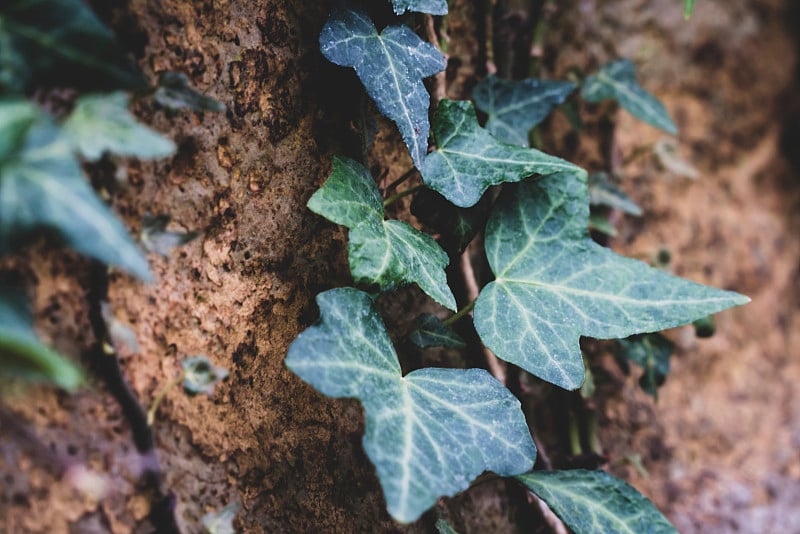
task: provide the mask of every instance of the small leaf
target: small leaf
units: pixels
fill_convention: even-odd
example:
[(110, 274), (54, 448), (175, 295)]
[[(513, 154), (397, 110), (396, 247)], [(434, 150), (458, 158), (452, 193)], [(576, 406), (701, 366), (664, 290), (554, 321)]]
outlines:
[[(148, 262), (130, 237), (125, 227), (96, 195), (86, 180), (70, 144), (56, 125), (39, 112), (36, 119), (25, 128), (19, 149), (0, 162), (0, 252), (8, 251), (26, 243), (33, 232), (46, 228), (55, 231), (66, 244), (85, 254), (109, 264), (116, 265), (147, 281), (151, 279)], [(0, 102), (0, 138), (5, 137), (7, 129), (12, 131), (7, 135), (20, 137), (19, 124), (5, 120), (8, 115), (16, 116), (18, 106), (30, 105), (16, 101)]]
[(181, 363), (184, 370), (184, 377), (183, 386), (186, 391), (193, 394), (203, 393), (209, 396), (213, 394), (214, 389), (217, 384), (227, 378), (229, 372), (224, 368), (213, 365), (209, 359), (203, 355), (198, 355), (186, 359)]
[(421, 79), (443, 71), (447, 63), (441, 53), (431, 44), (423, 41), (407, 26), (389, 26), (380, 35), (369, 17), (361, 11), (337, 10), (331, 15), (320, 35), (320, 48), (326, 58), (337, 65), (354, 68), (369, 95), (375, 102), (380, 112), (396, 123), (409, 150), (415, 165), (421, 167), (428, 145), (429, 126), (428, 113), (430, 98)]
[(632, 336), (618, 341), (620, 348), (620, 355), (642, 367), (645, 371), (639, 382), (642, 389), (658, 401), (658, 389), (665, 381), (670, 369), (670, 358), (674, 350), (674, 345), (669, 339), (658, 333)]
[(700, 171), (687, 161), (681, 157), (678, 151), (678, 147), (674, 140), (667, 138), (662, 138), (654, 144), (653, 151), (659, 164), (665, 169), (673, 174), (691, 179), (696, 179), (700, 177)]
[(496, 278), (483, 289), (476, 303), (474, 314), (475, 327), (485, 345), (498, 356), (547, 381), (566, 389), (577, 389), (584, 380), (584, 367), (579, 345), (580, 336), (607, 339), (623, 338), (638, 333), (659, 331), (690, 322), (705, 315), (748, 302), (748, 298), (735, 293), (711, 288), (669, 275), (642, 262), (622, 257), (595, 243), (587, 236), (588, 190), (585, 176), (561, 174), (521, 183), (515, 190), (504, 191), (487, 226), (485, 247), (489, 263)]
[(161, 214), (155, 216), (147, 215), (143, 216), (140, 234), (140, 241), (144, 249), (148, 252), (160, 254), (162, 256), (167, 257), (171, 249), (181, 246), (193, 240), (200, 234), (196, 231), (184, 232), (169, 231), (166, 228), (172, 217), (168, 214)]
[(618, 233), (616, 228), (609, 220), (607, 214), (597, 213), (590, 213), (588, 224), (589, 229), (606, 235), (610, 237), (617, 237)]
[(411, 11), (415, 12), (428, 13), (434, 15), (447, 15), (448, 9), (447, 0), (392, 0), (394, 10), (397, 15), (400, 15), (406, 11)]
[(684, 8), (684, 16), (687, 20), (688, 19), (690, 18), (694, 10), (695, 2), (695, 0), (683, 0)]
[(695, 335), (699, 338), (708, 338), (712, 337), (715, 333), (716, 329), (715, 320), (713, 315), (710, 315), (699, 319), (693, 322), (693, 325), (695, 329)]
[(615, 184), (611, 180), (608, 174), (604, 172), (592, 173), (588, 178), (589, 198), (590, 204), (594, 206), (604, 206), (612, 208), (634, 216), (641, 216), (642, 212), (640, 207), (621, 189)]
[(433, 128), (438, 148), (426, 157), (422, 170), (423, 179), (426, 185), (440, 193), (458, 207), (468, 207), (476, 204), (488, 187), (505, 182), (517, 182), (534, 174), (545, 175), (566, 171), (586, 172), (570, 163), (535, 150), (507, 144), (499, 141), (479, 126), (473, 106), (470, 102), (442, 99), (435, 114)]
[(146, 81), (127, 53), (117, 42), (112, 32), (102, 24), (83, 0), (4, 0), (0, 11), (0, 93), (22, 93), (26, 88), (46, 86), (69, 87), (98, 90), (125, 89), (140, 89), (146, 87)]
[(464, 340), (449, 327), (432, 314), (422, 314), (415, 319), (415, 329), (409, 334), (408, 338), (411, 343), (420, 348), (439, 347), (443, 347), (462, 348), (466, 346)]
[(485, 128), (499, 140), (512, 144), (525, 147), (529, 146), (529, 132), (546, 118), (554, 108), (564, 102), (577, 86), (570, 82), (533, 79), (517, 81), (507, 80), (491, 75), (479, 83), (473, 91), (473, 98), (476, 107), (488, 115), (488, 119)]
[(218, 101), (199, 92), (190, 85), (188, 77), (182, 73), (166, 71), (160, 74), (158, 87), (154, 95), (155, 102), (166, 108), (175, 110), (184, 108), (188, 108), (197, 111), (205, 111), (218, 112), (225, 111), (225, 105)]
[(49, 382), (67, 390), (75, 390), (83, 381), (82, 373), (75, 365), (41, 343), (37, 338), (31, 326), (31, 318), (23, 299), (11, 288), (0, 288), (0, 376), (11, 377), (33, 382)]
[(438, 534), (458, 534), (457, 532), (450, 524), (446, 519), (439, 517), (436, 522), (435, 525)]
[(484, 197), (475, 205), (469, 208), (460, 208), (454, 205), (437, 192), (426, 188), (421, 190), (415, 195), (411, 205), (411, 212), (424, 224), (434, 229), (438, 236), (437, 240), (439, 244), (448, 254), (452, 258), (460, 256), (467, 246), (484, 227), (488, 218), (491, 206), (488, 198)]
[(363, 441), (365, 452), (375, 466), (391, 516), (403, 523), (414, 521), (441, 496), (450, 496), (467, 488), (475, 477), (488, 470), (504, 476), (522, 473), (532, 466), (536, 452), (518, 400), (485, 371), (480, 369), (421, 369), (403, 376), (396, 353), (369, 296), (352, 288), (341, 288), (320, 293), (317, 298), (321, 316), (319, 323), (300, 334), (289, 348), (286, 366), (326, 396), (358, 398), (364, 407), (366, 427)]
[(241, 507), (239, 501), (234, 501), (219, 510), (210, 512), (205, 514), (202, 519), (203, 527), (207, 530), (208, 534), (236, 534), (233, 524), (235, 518)]
[(585, 80), (581, 93), (582, 97), (589, 102), (597, 102), (608, 99), (614, 99), (625, 109), (639, 119), (672, 135), (677, 135), (677, 128), (662, 103), (640, 86), (636, 80), (634, 64), (628, 60), (619, 60), (603, 66), (596, 75), (590, 76)]
[(677, 531), (653, 504), (633, 487), (603, 471), (575, 470), (531, 472), (515, 478), (543, 500), (574, 534), (618, 533), (641, 534), (677, 534)]
[(90, 161), (97, 161), (107, 152), (121, 156), (129, 156), (144, 159), (155, 159), (171, 155), (176, 149), (173, 142), (139, 123), (135, 117), (127, 110), (128, 96), (121, 92), (100, 95), (89, 95), (79, 98), (73, 111), (63, 125), (64, 134), (73, 144), (82, 157)]
[(381, 291), (390, 291), (407, 284), (415, 283), (426, 293), (448, 309), (455, 310), (456, 302), (448, 286), (444, 270), (449, 262), (448, 256), (438, 245), (433, 238), (400, 221), (384, 221), (383, 203), (377, 188), (367, 169), (355, 161), (341, 157), (334, 157), (332, 173), (323, 186), (310, 198), (308, 208), (335, 223), (350, 227), (348, 255), (352, 275), (357, 284), (377, 285)]

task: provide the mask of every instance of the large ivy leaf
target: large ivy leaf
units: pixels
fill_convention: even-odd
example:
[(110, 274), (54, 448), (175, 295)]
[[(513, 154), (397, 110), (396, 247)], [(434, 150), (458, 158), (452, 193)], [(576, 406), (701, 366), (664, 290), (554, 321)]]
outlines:
[(364, 450), (375, 466), (391, 515), (400, 522), (413, 522), (441, 496), (450, 496), (467, 488), (473, 479), (487, 469), (504, 477), (519, 474), (531, 468), (536, 452), (518, 400), (485, 371), (478, 369), (423, 369), (402, 376), (400, 364), (382, 321), (369, 296), (352, 288), (341, 288), (324, 292), (316, 296), (321, 316), (320, 323), (302, 332), (289, 348), (286, 365), (304, 380), (328, 396), (356, 398), (362, 402), (365, 414)]
[(474, 88), (473, 97), (476, 107), (488, 115), (485, 128), (496, 137), (505, 142), (524, 147), (529, 147), (529, 131), (542, 122), (556, 106), (562, 103), (575, 90), (576, 85), (570, 82), (533, 79), (514, 81), (503, 79), (493, 75), (484, 79)]
[(389, 26), (380, 35), (369, 17), (361, 11), (337, 10), (331, 16), (320, 34), (320, 48), (326, 58), (337, 65), (354, 68), (369, 95), (375, 102), (380, 112), (396, 123), (409, 150), (415, 165), (421, 167), (428, 145), (429, 126), (428, 113), (430, 98), (421, 80), (443, 70), (446, 65), (445, 59), (432, 44), (424, 42), (407, 26)]
[(392, 0), (395, 13), (399, 15), (407, 11), (427, 13), (434, 15), (443, 15), (447, 14), (448, 10), (447, 0)]
[(614, 99), (625, 109), (640, 120), (674, 135), (678, 133), (677, 128), (662, 103), (637, 83), (634, 64), (628, 60), (618, 60), (604, 66), (594, 75), (588, 77), (585, 81), (580, 94), (587, 102), (597, 102), (608, 99)]
[(0, 376), (4, 376), (37, 382), (42, 381), (49, 382), (68, 390), (76, 389), (83, 380), (82, 374), (75, 365), (42, 344), (37, 338), (31, 327), (31, 319), (24, 302), (15, 292), (6, 288), (0, 288)]
[[(125, 227), (96, 195), (86, 180), (69, 141), (65, 139), (59, 128), (25, 101), (0, 101), (0, 138), (4, 138), (8, 130), (10, 137), (19, 139), (18, 150), (8, 152), (0, 163), (0, 252), (7, 251), (24, 243), (35, 230), (48, 229), (56, 232), (66, 244), (85, 254), (127, 270), (145, 280), (151, 279), (147, 261), (129, 235)], [(35, 117), (32, 122), (7, 120), (7, 117), (19, 117), (21, 113), (32, 113)], [(27, 106), (28, 112), (19, 111)]]
[(4, 0), (0, 5), (0, 93), (20, 92), (33, 86), (52, 85), (101, 90), (116, 89), (134, 89), (146, 87), (146, 81), (124, 49), (120, 47), (111, 31), (101, 23), (83, 0)]
[(415, 283), (436, 301), (454, 311), (456, 307), (455, 299), (449, 288), (444, 270), (449, 262), (448, 256), (438, 245), (433, 238), (400, 221), (384, 221), (384, 211), (381, 197), (369, 171), (356, 161), (341, 157), (334, 157), (332, 173), (323, 186), (310, 198), (308, 208), (336, 223), (350, 228), (348, 253), (351, 273), (357, 284), (376, 285), (383, 291), (389, 291), (406, 284)]
[(557, 174), (535, 181), (528, 181), (502, 195), (487, 225), (485, 246), (489, 263), (497, 279), (482, 290), (475, 307), (474, 322), (481, 339), (499, 357), (517, 365), (547, 381), (567, 389), (577, 389), (583, 381), (584, 367), (579, 346), (580, 335), (601, 339), (623, 338), (637, 333), (653, 332), (691, 322), (697, 318), (748, 302), (748, 298), (732, 292), (715, 289), (669, 275), (642, 262), (622, 257), (592, 241), (587, 235), (588, 195), (585, 175)]
[(675, 348), (673, 343), (666, 337), (657, 333), (632, 336), (618, 341), (620, 346), (620, 356), (632, 361), (644, 369), (644, 373), (641, 377), (639, 383), (642, 389), (658, 401), (658, 389), (665, 381), (670, 369), (670, 358)]
[(525, 486), (543, 500), (574, 534), (614, 533), (619, 534), (672, 534), (678, 532), (649, 500), (627, 483), (602, 471), (576, 470), (531, 472), (515, 477)]
[(100, 95), (89, 95), (79, 98), (73, 111), (63, 125), (64, 134), (74, 145), (79, 153), (89, 161), (97, 161), (107, 152), (121, 156), (130, 156), (142, 159), (153, 159), (169, 156), (176, 150), (175, 143), (141, 124), (128, 110), (128, 96), (123, 91)]
[(422, 170), (423, 179), (426, 185), (440, 193), (451, 202), (460, 207), (468, 207), (476, 204), (488, 187), (505, 182), (517, 182), (534, 174), (545, 175), (566, 171), (586, 172), (568, 162), (533, 149), (524, 148), (501, 142), (479, 126), (473, 106), (470, 102), (442, 99), (434, 117), (433, 129), (438, 148), (426, 157)]

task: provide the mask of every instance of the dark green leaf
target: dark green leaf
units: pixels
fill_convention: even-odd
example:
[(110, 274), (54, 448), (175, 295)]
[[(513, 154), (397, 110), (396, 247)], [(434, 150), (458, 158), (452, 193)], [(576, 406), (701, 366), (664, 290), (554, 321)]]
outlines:
[(0, 287), (0, 376), (16, 378), (34, 382), (49, 382), (68, 390), (75, 390), (83, 381), (82, 373), (75, 365), (39, 342), (31, 326), (31, 319), (23, 299), (12, 290)]
[(674, 350), (674, 345), (669, 339), (657, 333), (632, 336), (618, 341), (620, 345), (620, 355), (635, 363), (645, 370), (639, 382), (642, 389), (657, 400), (658, 396), (658, 389), (665, 381), (670, 369), (670, 358)]
[(224, 104), (210, 97), (205, 96), (190, 85), (188, 78), (185, 74), (174, 72), (163, 72), (160, 76), (157, 90), (154, 95), (155, 101), (162, 106), (171, 109), (177, 109), (188, 108), (197, 111), (203, 111), (220, 112), (226, 109)]
[(418, 316), (415, 320), (415, 329), (409, 334), (408, 338), (411, 343), (420, 348), (439, 347), (444, 347), (461, 348), (466, 345), (463, 339), (448, 326), (443, 323), (435, 316), (431, 314), (425, 314)]
[(100, 22), (83, 0), (4, 0), (0, 9), (0, 93), (19, 92), (34, 86), (53, 86), (100, 90), (145, 88), (147, 84), (139, 70), (119, 45), (111, 31)]
[(341, 157), (334, 157), (332, 173), (324, 185), (310, 198), (308, 208), (336, 223), (349, 227), (349, 264), (354, 279), (358, 284), (377, 285), (381, 291), (389, 291), (403, 285), (415, 283), (435, 300), (451, 310), (455, 310), (456, 302), (448, 286), (444, 270), (449, 262), (448, 256), (438, 245), (433, 238), (400, 221), (384, 221), (383, 203), (377, 188), (367, 169), (355, 161)]
[[(66, 244), (85, 254), (127, 270), (145, 280), (151, 280), (148, 263), (122, 224), (96, 195), (86, 180), (74, 154), (72, 144), (65, 139), (59, 128), (46, 117), (40, 114), (23, 132), (19, 150), (0, 162), (0, 252), (6, 251), (26, 243), (32, 233), (46, 228), (56, 232)], [(8, 121), (6, 117), (19, 117), (19, 107), (31, 105), (23, 101), (0, 102), (0, 138), (4, 138), (9, 129), (9, 136), (20, 137), (20, 122)]]
[(459, 256), (473, 239), (484, 227), (488, 218), (491, 206), (488, 198), (484, 197), (474, 206), (467, 208), (460, 208), (447, 201), (441, 194), (429, 189), (423, 189), (415, 195), (411, 205), (411, 211), (421, 222), (435, 230), (438, 235), (438, 243), (448, 254), (452, 258)]
[(320, 48), (326, 58), (337, 65), (354, 68), (369, 95), (375, 102), (380, 112), (396, 123), (409, 150), (415, 165), (421, 167), (428, 145), (429, 126), (428, 111), (430, 100), (422, 79), (442, 71), (446, 65), (444, 57), (432, 44), (423, 41), (407, 26), (389, 26), (380, 35), (369, 17), (361, 11), (337, 10), (332, 15), (324, 27), (320, 36)]
[(448, 10), (447, 0), (392, 0), (395, 13), (399, 15), (407, 11), (427, 13), (434, 15), (443, 15), (447, 14)]
[(159, 254), (166, 257), (172, 249), (183, 245), (195, 239), (200, 234), (194, 231), (188, 232), (178, 232), (167, 230), (166, 228), (172, 218), (167, 214), (161, 214), (155, 216), (145, 215), (142, 221), (142, 225), (140, 233), (140, 242), (146, 251)]
[(693, 322), (693, 326), (695, 327), (695, 335), (699, 338), (707, 338), (712, 337), (715, 333), (716, 329), (714, 315), (710, 315), (699, 319)]
[(638, 333), (653, 332), (687, 323), (705, 315), (748, 302), (748, 298), (735, 293), (711, 288), (669, 275), (642, 262), (622, 257), (595, 243), (587, 236), (588, 192), (585, 175), (561, 174), (521, 183), (515, 190), (504, 191), (487, 226), (485, 246), (489, 263), (497, 279), (482, 290), (476, 304), (474, 318), (476, 329), (486, 346), (498, 356), (547, 381), (567, 389), (579, 388), (584, 378), (584, 368), (579, 345), (579, 336), (607, 339), (623, 338)]
[(210, 396), (212, 395), (216, 384), (224, 380), (228, 375), (228, 371), (224, 368), (213, 365), (209, 359), (203, 355), (198, 355), (186, 359), (181, 363), (184, 370), (184, 378), (183, 385), (185, 390), (190, 393), (195, 394), (203, 393)]
[(597, 74), (589, 77), (585, 80), (581, 93), (582, 97), (589, 102), (597, 102), (608, 99), (614, 99), (625, 109), (644, 122), (661, 129), (673, 135), (677, 135), (677, 128), (662, 103), (640, 86), (636, 80), (634, 64), (628, 60), (619, 60), (603, 66)]
[(545, 175), (566, 171), (586, 172), (570, 163), (535, 150), (512, 145), (501, 142), (479, 126), (473, 106), (470, 102), (442, 99), (434, 117), (433, 129), (438, 148), (426, 157), (422, 170), (423, 179), (426, 185), (440, 193), (457, 207), (473, 206), (490, 186), (505, 182), (517, 182), (534, 174)]
[(576, 85), (570, 82), (529, 79), (518, 81), (505, 80), (492, 75), (480, 82), (473, 91), (473, 98), (476, 107), (488, 115), (488, 119), (485, 128), (496, 137), (505, 142), (520, 146), (529, 147), (529, 131), (542, 122), (556, 106), (562, 103), (575, 90)]
[(73, 111), (64, 123), (63, 128), (65, 137), (71, 141), (80, 155), (90, 161), (98, 161), (106, 151), (115, 155), (136, 157), (142, 159), (155, 159), (171, 155), (176, 149), (173, 142), (139, 123), (135, 117), (127, 111), (128, 97), (123, 91), (101, 95), (89, 95), (79, 98)]
[(636, 216), (642, 215), (641, 209), (625, 192), (612, 182), (608, 174), (604, 172), (598, 172), (590, 175), (588, 179), (589, 197), (590, 204), (594, 206), (604, 206), (619, 210), (625, 213)]
[(532, 466), (536, 452), (518, 400), (485, 371), (480, 369), (421, 369), (402, 377), (400, 364), (382, 321), (369, 296), (352, 288), (341, 288), (320, 293), (317, 298), (321, 316), (319, 323), (300, 334), (289, 348), (286, 365), (304, 380), (326, 395), (359, 399), (364, 407), (366, 428), (363, 444), (367, 455), (375, 466), (391, 516), (402, 522), (413, 522), (441, 496), (450, 496), (467, 488), (475, 477), (487, 470), (506, 476), (522, 473)]
[(597, 534), (601, 533), (630, 534), (676, 534), (677, 531), (649, 500), (628, 484), (602, 471), (569, 470), (565, 471), (533, 472), (516, 477), (525, 486), (543, 500), (562, 521), (576, 534)]

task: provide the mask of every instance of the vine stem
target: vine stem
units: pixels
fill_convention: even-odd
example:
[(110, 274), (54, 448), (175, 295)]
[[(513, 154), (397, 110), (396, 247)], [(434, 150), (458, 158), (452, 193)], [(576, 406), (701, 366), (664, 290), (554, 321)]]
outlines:
[(414, 175), (417, 171), (416, 167), (413, 167), (407, 171), (397, 179), (390, 183), (384, 190), (384, 195), (393, 190)]
[(150, 427), (154, 424), (156, 412), (161, 402), (167, 393), (177, 385), (184, 379), (186, 374), (184, 370), (179, 375), (166, 383), (158, 392), (154, 398), (147, 413), (147, 423)]
[(383, 204), (384, 208), (387, 207), (403, 197), (411, 195), (417, 192), (426, 186), (422, 184), (415, 186), (410, 188), (406, 190), (395, 194), (389, 197), (385, 200)]
[(455, 323), (471, 312), (474, 308), (476, 302), (477, 301), (473, 300), (463, 308), (450, 317), (442, 321), (442, 324), (449, 326), (453, 325)]

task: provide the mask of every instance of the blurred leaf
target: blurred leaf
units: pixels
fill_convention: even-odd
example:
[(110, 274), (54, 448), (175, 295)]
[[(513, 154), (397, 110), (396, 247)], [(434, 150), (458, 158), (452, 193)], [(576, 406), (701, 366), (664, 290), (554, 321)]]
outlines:
[(161, 74), (159, 78), (158, 87), (154, 95), (155, 100), (159, 105), (171, 109), (177, 109), (188, 108), (197, 111), (203, 111), (220, 112), (226, 109), (225, 105), (218, 101), (210, 97), (205, 96), (190, 85), (188, 77), (184, 73), (170, 72), (168, 71)]
[(39, 342), (31, 326), (31, 319), (23, 298), (12, 289), (0, 286), (0, 375), (35, 382), (49, 382), (67, 390), (75, 390), (83, 381), (82, 373), (75, 365)]
[(171, 249), (181, 246), (195, 239), (200, 233), (195, 231), (185, 232), (168, 231), (166, 228), (172, 217), (168, 214), (162, 214), (153, 216), (145, 214), (142, 219), (142, 224), (140, 234), (140, 241), (143, 247), (147, 252), (156, 253), (162, 256), (167, 257)]
[(0, 253), (6, 252), (29, 242), (33, 233), (45, 229), (51, 229), (68, 245), (82, 253), (109, 264), (118, 266), (147, 281), (151, 279), (148, 262), (130, 237), (126, 228), (97, 196), (86, 180), (74, 153), (72, 144), (63, 137), (61, 130), (48, 118), (38, 111), (33, 122), (16, 120), (21, 116), (20, 107), (31, 106), (25, 101), (0, 101), (0, 139), (19, 139), (17, 151), (10, 153), (0, 163)]
[(672, 140), (667, 138), (663, 138), (656, 142), (653, 149), (656, 157), (661, 166), (668, 171), (676, 175), (692, 179), (697, 179), (700, 175), (699, 171), (687, 161), (681, 158), (679, 154), (677, 144)]
[(714, 315), (709, 315), (695, 321), (694, 321), (693, 325), (695, 329), (695, 333), (698, 338), (707, 338), (712, 337), (715, 333), (716, 329)]
[(683, 0), (684, 8), (684, 16), (686, 19), (690, 18), (694, 10), (695, 2), (695, 0)]
[(617, 229), (614, 226), (609, 220), (607, 215), (603, 213), (597, 213), (593, 212), (589, 214), (588, 228), (606, 235), (610, 237), (617, 237), (618, 233)]
[(184, 389), (188, 392), (194, 394), (204, 393), (210, 397), (213, 393), (214, 389), (217, 384), (227, 378), (229, 372), (224, 368), (213, 365), (209, 359), (203, 355), (186, 358), (182, 363), (184, 371)]
[(450, 203), (447, 199), (437, 192), (429, 189), (423, 189), (415, 195), (411, 205), (411, 211), (421, 222), (430, 227), (438, 234), (438, 243), (448, 254), (452, 258), (459, 256), (479, 232), (483, 229), (489, 216), (491, 206), (490, 199), (484, 196), (477, 204), (469, 208), (460, 208)]
[(139, 123), (135, 117), (128, 112), (128, 96), (121, 92), (100, 95), (89, 95), (79, 98), (74, 109), (63, 125), (64, 134), (84, 158), (90, 161), (99, 160), (107, 151), (115, 155), (136, 157), (140, 159), (155, 159), (168, 156), (175, 152), (176, 148), (173, 142)]
[(448, 10), (447, 0), (392, 0), (395, 12), (398, 16), (406, 11), (409, 11), (427, 13), (434, 15), (443, 15), (447, 14)]
[(408, 338), (411, 343), (420, 348), (439, 347), (443, 347), (462, 348), (466, 346), (464, 340), (449, 327), (432, 314), (422, 314), (415, 319), (415, 329), (409, 334)]
[(241, 507), (239, 501), (235, 501), (216, 511), (210, 512), (204, 515), (202, 519), (202, 524), (209, 534), (236, 534), (233, 524), (235, 518)]
[(642, 215), (641, 208), (623, 191), (615, 184), (611, 180), (609, 175), (605, 172), (591, 173), (588, 178), (589, 196), (590, 205), (610, 207), (631, 215), (638, 216)]
[(665, 381), (670, 369), (670, 358), (674, 350), (674, 345), (669, 339), (658, 333), (631, 336), (618, 341), (620, 348), (620, 355), (635, 363), (645, 370), (639, 382), (642, 389), (658, 401), (658, 389)]
[(4, 0), (0, 5), (0, 93), (20, 93), (32, 87), (71, 87), (96, 90), (129, 89), (141, 89), (147, 86), (146, 81), (127, 53), (117, 42), (112, 32), (100, 22), (83, 0)]

